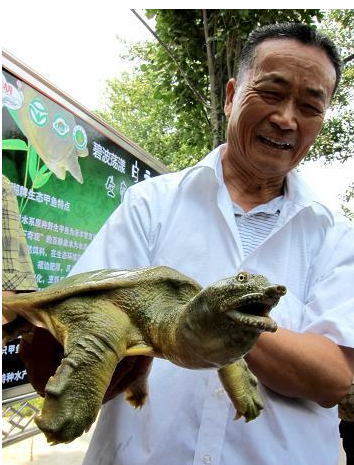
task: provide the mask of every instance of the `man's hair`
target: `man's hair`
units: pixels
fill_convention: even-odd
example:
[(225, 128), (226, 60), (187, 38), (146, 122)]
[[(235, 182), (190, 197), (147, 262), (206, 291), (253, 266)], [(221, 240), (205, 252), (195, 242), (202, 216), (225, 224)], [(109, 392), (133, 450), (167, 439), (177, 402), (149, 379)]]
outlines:
[(251, 68), (256, 52), (257, 46), (266, 40), (275, 39), (292, 39), (307, 45), (316, 47), (324, 51), (334, 66), (336, 74), (336, 80), (333, 95), (338, 87), (342, 72), (342, 63), (337, 49), (332, 40), (312, 27), (302, 23), (288, 23), (282, 23), (264, 26), (256, 29), (250, 34), (241, 52), (239, 62), (239, 78), (247, 70)]

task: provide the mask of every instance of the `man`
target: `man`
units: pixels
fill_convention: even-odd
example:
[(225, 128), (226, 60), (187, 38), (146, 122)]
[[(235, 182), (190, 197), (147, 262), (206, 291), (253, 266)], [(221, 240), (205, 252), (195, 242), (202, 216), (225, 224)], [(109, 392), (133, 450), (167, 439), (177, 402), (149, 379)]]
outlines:
[(182, 464), (293, 465), (311, 464), (332, 465), (337, 463), (339, 438), (336, 403), (347, 393), (353, 377), (354, 315), (353, 311), (354, 233), (346, 221), (329, 210), (304, 183), (293, 169), (304, 158), (322, 127), (324, 116), (340, 78), (340, 61), (332, 43), (304, 25), (286, 24), (266, 27), (252, 33), (242, 54), (239, 75), (227, 83), (225, 114), (229, 118), (227, 143), (216, 149), (193, 168), (148, 180), (129, 189), (123, 203), (112, 215), (74, 269), (74, 273), (101, 268), (131, 268), (158, 265), (172, 266), (205, 285), (245, 270), (266, 275), (270, 281), (285, 284), (289, 292), (271, 314), (281, 327), (274, 333), (263, 333), (247, 358), (248, 365), (259, 379), (259, 389), (265, 405), (261, 416), (248, 424), (233, 419), (235, 413), (221, 386), (215, 371), (190, 371), (179, 368), (163, 360), (155, 360), (149, 379), (150, 393), (147, 403), (140, 412), (132, 409), (121, 394), (104, 405), (84, 465), (178, 465)]

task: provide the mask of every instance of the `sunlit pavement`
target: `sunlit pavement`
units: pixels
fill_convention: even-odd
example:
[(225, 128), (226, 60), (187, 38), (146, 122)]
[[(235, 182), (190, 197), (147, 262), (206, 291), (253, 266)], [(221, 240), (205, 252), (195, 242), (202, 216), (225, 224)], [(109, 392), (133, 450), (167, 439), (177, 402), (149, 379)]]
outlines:
[(2, 465), (9, 465), (81, 465), (89, 443), (94, 430), (95, 423), (88, 433), (83, 434), (82, 436), (71, 443), (67, 444), (62, 444), (51, 446), (46, 442), (46, 438), (42, 433), (3, 448), (2, 451)]

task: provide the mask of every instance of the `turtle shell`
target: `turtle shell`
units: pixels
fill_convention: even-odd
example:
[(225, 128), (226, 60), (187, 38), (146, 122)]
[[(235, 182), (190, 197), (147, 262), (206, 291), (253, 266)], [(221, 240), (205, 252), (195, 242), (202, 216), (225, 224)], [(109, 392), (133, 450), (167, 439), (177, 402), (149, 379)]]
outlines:
[(71, 276), (49, 286), (43, 290), (36, 292), (25, 294), (19, 294), (5, 299), (3, 304), (10, 309), (13, 306), (16, 313), (16, 306), (21, 303), (22, 308), (51, 303), (69, 297), (80, 294), (120, 288), (132, 287), (138, 284), (153, 284), (157, 282), (169, 282), (176, 287), (187, 285), (200, 289), (202, 288), (197, 282), (172, 268), (165, 266), (139, 268), (131, 270), (105, 269), (86, 272)]

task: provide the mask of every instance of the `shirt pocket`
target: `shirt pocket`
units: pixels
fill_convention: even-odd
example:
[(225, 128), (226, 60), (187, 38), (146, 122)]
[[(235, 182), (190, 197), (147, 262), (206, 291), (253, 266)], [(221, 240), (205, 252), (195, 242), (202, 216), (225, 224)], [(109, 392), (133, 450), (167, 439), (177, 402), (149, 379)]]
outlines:
[(301, 332), (303, 325), (305, 313), (305, 304), (288, 289), (286, 295), (281, 298), (277, 306), (271, 311), (270, 315), (276, 322), (279, 325), (277, 326), (297, 332)]

